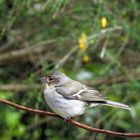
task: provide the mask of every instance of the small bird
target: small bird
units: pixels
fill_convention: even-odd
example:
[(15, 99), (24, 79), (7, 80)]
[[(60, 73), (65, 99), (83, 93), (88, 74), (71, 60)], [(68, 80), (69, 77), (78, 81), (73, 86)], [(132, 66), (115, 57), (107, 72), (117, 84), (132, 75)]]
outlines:
[(120, 103), (108, 100), (102, 96), (99, 92), (93, 88), (83, 84), (77, 81), (73, 80), (67, 76), (63, 73), (58, 71), (56, 71), (51, 74), (47, 76), (42, 77), (40, 80), (43, 82), (44, 86), (44, 96), (46, 101), (48, 105), (54, 112), (62, 117), (66, 120), (79, 115), (83, 114), (87, 108), (96, 106), (100, 105), (104, 105), (122, 108), (123, 109), (129, 110), (131, 109), (127, 105)]

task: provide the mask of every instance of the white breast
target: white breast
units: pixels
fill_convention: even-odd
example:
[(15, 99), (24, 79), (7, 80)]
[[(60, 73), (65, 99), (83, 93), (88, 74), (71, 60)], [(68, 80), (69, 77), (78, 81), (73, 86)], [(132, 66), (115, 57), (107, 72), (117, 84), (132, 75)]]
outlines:
[(46, 101), (49, 106), (54, 112), (58, 114), (64, 118), (74, 117), (75, 116), (83, 114), (85, 110), (85, 103), (82, 101), (77, 100), (73, 100), (65, 98), (61, 95), (59, 94), (55, 91), (55, 87), (49, 87), (45, 89), (44, 92), (44, 96)]

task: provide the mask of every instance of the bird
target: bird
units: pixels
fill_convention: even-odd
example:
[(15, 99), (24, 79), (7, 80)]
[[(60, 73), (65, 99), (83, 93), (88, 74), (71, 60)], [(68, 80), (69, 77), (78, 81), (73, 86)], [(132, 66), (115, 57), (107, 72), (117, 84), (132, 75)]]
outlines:
[(45, 100), (50, 108), (51, 108), (51, 110), (63, 118), (67, 120), (74, 117), (84, 114), (87, 109), (93, 107), (101, 105), (110, 106), (116, 107), (128, 110), (131, 110), (129, 106), (121, 103), (109, 100), (108, 100), (98, 91), (93, 88), (72, 79), (62, 72), (58, 71), (55, 71), (50, 74), (46, 76), (41, 77), (40, 79), (42, 82), (44, 86), (44, 90), (43, 92)]

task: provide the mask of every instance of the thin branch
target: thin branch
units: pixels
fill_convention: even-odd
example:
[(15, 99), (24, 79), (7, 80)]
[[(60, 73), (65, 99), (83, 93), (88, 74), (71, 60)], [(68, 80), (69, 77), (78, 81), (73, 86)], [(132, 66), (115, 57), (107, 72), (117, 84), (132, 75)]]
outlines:
[(105, 55), (107, 48), (110, 37), (110, 33), (107, 37), (107, 38), (103, 46), (100, 54), (100, 58), (103, 59)]
[[(113, 75), (115, 76), (105, 77), (104, 77), (98, 80), (89, 80), (85, 83), (92, 85), (97, 85), (106, 84), (121, 83), (129, 82), (130, 81), (129, 77), (128, 77), (125, 75)], [(140, 79), (140, 72), (137, 70), (130, 70), (129, 72), (128, 70), (129, 76), (131, 76), (133, 79), (138, 80)]]
[[(124, 133), (118, 132), (107, 130), (102, 129), (94, 128), (78, 122), (71, 119), (69, 119), (68, 122), (78, 127), (88, 130), (92, 132), (105, 134), (112, 135), (120, 137), (140, 137), (140, 133)], [(63, 118), (55, 114), (56, 113), (48, 112), (44, 111), (30, 108), (20, 105), (17, 104), (9, 101), (8, 100), (0, 99), (0, 102), (5, 104), (8, 105), (12, 106), (21, 110), (22, 110), (33, 113), (41, 115), (56, 117), (62, 119), (63, 119)]]
[(128, 37), (127, 37), (122, 45), (119, 49), (116, 56), (120, 56), (123, 51), (128, 43), (129, 39)]
[(21, 84), (16, 83), (14, 84), (0, 84), (0, 90), (3, 91), (16, 91), (14, 92), (21, 91), (34, 90), (36, 90), (40, 88), (41, 87), (40, 84), (34, 84), (30, 85), (21, 83)]
[(30, 108), (20, 105), (17, 104), (9, 101), (8, 100), (0, 99), (0, 102), (14, 107), (25, 111), (30, 112), (37, 114), (50, 116), (57, 117), (61, 118), (59, 116), (54, 113), (50, 112), (43, 111), (35, 109)]
[(74, 47), (60, 60), (55, 66), (55, 69), (58, 69), (63, 66), (68, 59), (78, 48), (78, 46)]
[(9, 61), (15, 60), (19, 58), (25, 58), (23, 59), (29, 58), (27, 57), (31, 55), (29, 54), (39, 54), (43, 52), (45, 49), (46, 51), (46, 44), (49, 44), (54, 42), (57, 40), (44, 40), (46, 41), (42, 41), (38, 43), (28, 47), (18, 50), (16, 50), (4, 53), (0, 55), (0, 64), (4, 64), (8, 62), (9, 64)]
[(108, 33), (113, 32), (119, 30), (117, 31), (121, 31), (123, 28), (120, 26), (114, 26), (116, 27), (112, 27), (101, 30), (101, 32), (97, 33), (94, 34), (89, 36), (88, 39), (89, 41), (94, 39), (95, 38), (96, 38), (102, 35), (106, 35)]

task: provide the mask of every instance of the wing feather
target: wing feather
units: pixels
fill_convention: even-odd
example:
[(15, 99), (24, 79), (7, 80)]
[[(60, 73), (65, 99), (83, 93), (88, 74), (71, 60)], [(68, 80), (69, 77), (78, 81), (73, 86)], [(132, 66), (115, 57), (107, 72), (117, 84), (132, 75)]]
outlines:
[(57, 92), (65, 97), (70, 99), (74, 99), (86, 101), (94, 102), (98, 101), (96, 102), (100, 101), (98, 102), (102, 101), (106, 101), (104, 97), (96, 90), (92, 88), (78, 82), (73, 80), (73, 81), (66, 83), (65, 85), (57, 86), (56, 89)]

